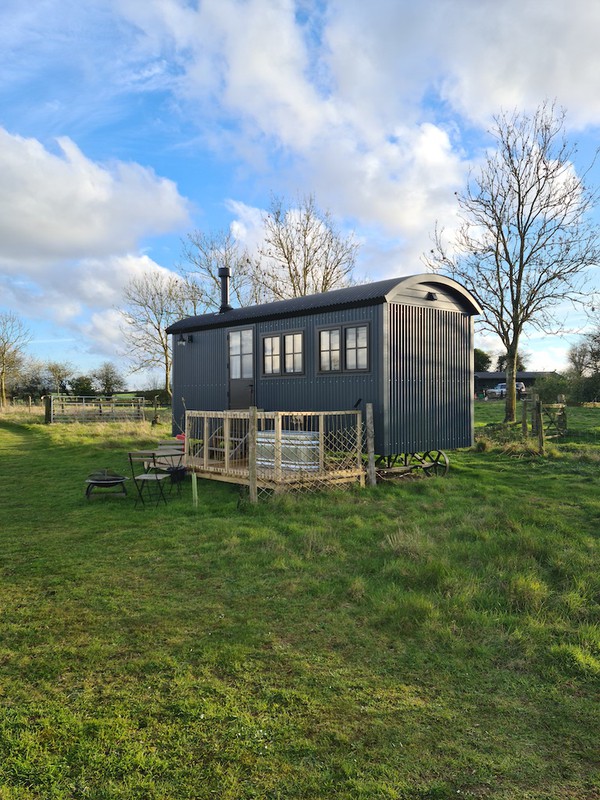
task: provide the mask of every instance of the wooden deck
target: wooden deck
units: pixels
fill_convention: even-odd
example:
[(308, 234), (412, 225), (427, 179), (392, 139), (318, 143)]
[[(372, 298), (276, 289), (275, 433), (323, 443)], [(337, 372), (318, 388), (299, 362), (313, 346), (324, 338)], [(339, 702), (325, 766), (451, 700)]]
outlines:
[(188, 411), (186, 415), (186, 467), (195, 477), (249, 486), (252, 500), (260, 489), (278, 492), (324, 488), (328, 486), (355, 483), (364, 484), (365, 475), (362, 459), (362, 420), (360, 412), (258, 412), (255, 408), (247, 411)]

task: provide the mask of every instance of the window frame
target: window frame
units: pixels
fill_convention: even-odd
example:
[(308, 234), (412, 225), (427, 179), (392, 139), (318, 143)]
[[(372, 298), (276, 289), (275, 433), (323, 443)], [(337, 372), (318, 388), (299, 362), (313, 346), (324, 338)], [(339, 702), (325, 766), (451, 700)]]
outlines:
[[(343, 341), (344, 369), (346, 372), (357, 373), (365, 373), (370, 371), (370, 333), (368, 323), (346, 324), (343, 329)], [(366, 367), (361, 367), (357, 366), (351, 368), (347, 366), (348, 353), (347, 338), (347, 334), (349, 330), (353, 329), (357, 331), (360, 328), (364, 328), (366, 332), (366, 344), (364, 348), (359, 348), (357, 338), (354, 349), (358, 363), (358, 351), (364, 349), (366, 352)]]
[[(322, 326), (317, 329), (316, 344), (317, 368), (317, 374), (325, 375), (338, 374), (343, 373), (343, 350), (342, 346), (343, 340), (342, 329), (340, 325), (334, 326)], [(323, 370), (321, 356), (321, 335), (326, 332), (328, 333), (337, 332), (338, 336), (339, 367), (336, 369), (331, 369)], [(333, 352), (330, 346), (326, 352), (330, 354)], [(331, 362), (331, 354), (329, 359)]]
[[(280, 377), (282, 374), (282, 349), (281, 334), (278, 333), (274, 334), (269, 333), (267, 334), (261, 334), (261, 375), (268, 378), (273, 377)], [(279, 351), (277, 355), (279, 362), (279, 367), (277, 371), (266, 372), (265, 366), (267, 354), (265, 352), (265, 342), (267, 339), (276, 340), (279, 342)], [(269, 357), (273, 358), (274, 354), (270, 354)]]
[[(256, 370), (255, 363), (255, 345), (254, 328), (251, 327), (247, 328), (233, 328), (227, 329), (227, 358), (228, 380), (255, 380), (255, 374)], [(231, 349), (231, 340), (232, 334), (239, 334), (240, 338), (240, 350), (239, 354), (232, 354)], [(251, 376), (243, 376), (243, 357), (251, 355)], [(249, 332), (251, 337), (251, 353), (244, 352), (243, 347), (243, 332)], [(232, 377), (232, 358), (239, 358), (240, 362), (240, 377)]]
[[(268, 379), (275, 378), (291, 378), (306, 375), (306, 333), (304, 329), (294, 329), (290, 330), (261, 333), (261, 377)], [(301, 349), (300, 353), (301, 361), (301, 370), (297, 371), (286, 371), (286, 337), (301, 335)], [(265, 372), (265, 340), (279, 338), (279, 351), (280, 367), (279, 372)], [(296, 351), (292, 351), (293, 356)]]
[[(371, 323), (367, 320), (339, 323), (334, 325), (322, 325), (317, 328), (316, 352), (317, 372), (318, 376), (366, 374), (370, 372), (372, 363), (371, 354)], [(346, 345), (347, 333), (348, 329), (357, 329), (360, 328), (366, 328), (366, 354), (367, 366), (351, 368), (347, 367), (347, 349)], [(340, 344), (340, 368), (336, 370), (321, 370), (321, 333), (326, 331), (338, 331)], [(358, 348), (354, 349), (358, 352)]]

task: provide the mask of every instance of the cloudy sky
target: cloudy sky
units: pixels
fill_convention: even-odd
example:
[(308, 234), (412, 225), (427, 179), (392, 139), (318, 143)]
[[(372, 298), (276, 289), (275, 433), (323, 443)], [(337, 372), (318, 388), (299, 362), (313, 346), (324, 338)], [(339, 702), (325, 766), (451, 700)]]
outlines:
[[(119, 325), (115, 310), (128, 279), (147, 270), (173, 269), (181, 258), (181, 238), (194, 228), (208, 231), (230, 227), (252, 240), (257, 220), (273, 194), (290, 197), (313, 192), (319, 205), (330, 210), (344, 230), (354, 230), (362, 244), (357, 273), (366, 280), (424, 271), (419, 255), (428, 248), (436, 221), (450, 227), (456, 210), (454, 192), (464, 187), (468, 170), (483, 154), (492, 117), (502, 109), (532, 110), (548, 97), (566, 108), (570, 139), (578, 142), (582, 163), (588, 163), (598, 142), (600, 122), (600, 4), (582, 0), (298, 0), (8, 0), (2, 0), (0, 14), (0, 309), (19, 312), (34, 333), (29, 352), (39, 357), (67, 360), (85, 371), (108, 359), (118, 361)], [(560, 368), (571, 337), (527, 340), (531, 369)], [(494, 350), (498, 343), (481, 338), (478, 345)], [(582, 323), (574, 317), (564, 327), (574, 331)], [(600, 186), (600, 167), (592, 171), (592, 180)]]

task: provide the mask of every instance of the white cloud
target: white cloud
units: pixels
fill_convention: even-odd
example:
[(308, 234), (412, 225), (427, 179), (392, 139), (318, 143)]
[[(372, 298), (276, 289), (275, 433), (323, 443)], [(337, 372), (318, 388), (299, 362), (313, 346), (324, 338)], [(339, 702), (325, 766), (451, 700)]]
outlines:
[(182, 225), (187, 219), (186, 201), (180, 196), (174, 183), (137, 164), (117, 162), (110, 165), (100, 165), (87, 158), (70, 139), (64, 137), (58, 140), (59, 154), (50, 153), (39, 141), (12, 135), (0, 128), (0, 262), (7, 271), (38, 273), (47, 265), (62, 260), (99, 257), (134, 249), (142, 236), (160, 234)]
[[(294, 195), (297, 190), (314, 192), (321, 203), (340, 217), (354, 218), (360, 226), (377, 227), (404, 245), (410, 260), (427, 245), (436, 219), (446, 220), (454, 211), (454, 191), (464, 178), (465, 167), (443, 128), (417, 116), (416, 107), (418, 81), (413, 70), (418, 57), (413, 53), (411, 71), (404, 71), (395, 23), (403, 19), (394, 5), (378, 2), (392, 20), (352, 2), (333, 8), (315, 37), (315, 24), (299, 25), (296, 4), (291, 0), (252, 0), (242, 3), (225, 0), (207, 0), (195, 10), (174, 0), (150, 2), (130, 0), (122, 7), (128, 18), (146, 32), (154, 47), (174, 49), (184, 70), (178, 84), (180, 97), (211, 115), (212, 122), (224, 122), (220, 145), (236, 151), (240, 157), (253, 159), (273, 190)], [(255, 148), (262, 144), (266, 158), (262, 161)], [(422, 79), (426, 69), (416, 71)]]
[(101, 335), (95, 336), (99, 329), (89, 327), (86, 321), (89, 314), (98, 315), (109, 309), (108, 314), (112, 316), (112, 307), (120, 305), (122, 298), (122, 289), (129, 280), (153, 270), (172, 274), (147, 256), (125, 255), (113, 256), (102, 259), (86, 259), (69, 263), (56, 263), (49, 265), (33, 281), (11, 276), (3, 278), (2, 304), (29, 319), (49, 320), (80, 336), (82, 332), (90, 336), (92, 349), (99, 347), (100, 353), (106, 350), (107, 330)]
[(569, 109), (571, 125), (596, 124), (600, 123), (600, 98), (594, 88), (600, 66), (600, 53), (597, 46), (597, 34), (600, 24), (600, 7), (585, 0), (556, 0), (542, 5), (538, 0), (507, 0), (502, 3), (473, 3), (468, 0), (456, 0), (440, 8), (439, 27), (434, 35), (445, 77), (442, 81), (442, 92), (455, 108), (475, 120), (483, 122), (502, 107), (533, 109), (545, 98), (555, 98)]
[(230, 226), (231, 232), (233, 236), (240, 244), (251, 252), (257, 252), (259, 247), (263, 240), (264, 231), (263, 218), (264, 210), (252, 207), (240, 201), (229, 200), (226, 205), (228, 210), (235, 216)]
[(117, 355), (122, 356), (124, 347), (123, 338), (121, 331), (123, 320), (117, 309), (106, 309), (92, 314), (87, 322), (82, 325), (81, 329), (89, 344), (90, 351), (97, 355), (113, 358)]

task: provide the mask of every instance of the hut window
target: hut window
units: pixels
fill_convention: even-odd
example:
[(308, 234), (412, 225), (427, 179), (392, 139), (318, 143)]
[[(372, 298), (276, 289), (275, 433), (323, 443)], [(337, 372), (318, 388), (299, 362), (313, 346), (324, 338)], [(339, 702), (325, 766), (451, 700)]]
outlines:
[(348, 370), (364, 370), (368, 369), (368, 352), (367, 329), (366, 325), (350, 327), (345, 328), (345, 368)]
[(231, 379), (244, 379), (253, 377), (253, 333), (251, 329), (239, 331), (233, 331), (229, 333), (229, 351), (230, 373)]
[(265, 375), (280, 374), (281, 370), (280, 343), (280, 336), (268, 336), (263, 338), (263, 371)]
[(326, 372), (335, 371), (339, 371), (341, 367), (340, 358), (340, 329), (333, 329), (331, 330), (321, 330), (319, 334), (319, 348), (320, 358), (319, 365), (320, 371)]
[(299, 332), (289, 334), (264, 336), (262, 341), (263, 371), (264, 376), (284, 374), (300, 374), (304, 372), (304, 350), (303, 333)]
[(303, 333), (294, 333), (284, 335), (284, 371), (289, 374), (294, 373), (303, 373)]

